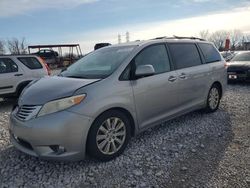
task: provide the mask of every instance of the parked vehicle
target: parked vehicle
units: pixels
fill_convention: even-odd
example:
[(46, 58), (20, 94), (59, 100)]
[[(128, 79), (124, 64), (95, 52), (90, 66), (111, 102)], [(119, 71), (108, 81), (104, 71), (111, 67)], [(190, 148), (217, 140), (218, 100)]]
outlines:
[(47, 65), (42, 62), (42, 60), (37, 57), (33, 55), (12, 55), (8, 56), (0, 56), (0, 97), (4, 97), (17, 96), (21, 93), (25, 86), (26, 86), (32, 81), (40, 78), (45, 76), (46, 75), (50, 75), (50, 71), (47, 66)]
[(44, 50), (40, 50), (37, 52), (33, 54), (36, 55), (42, 58), (48, 66), (53, 67), (55, 63), (56, 64), (58, 61), (58, 53), (55, 51), (47, 49), (42, 49)]
[(58, 56), (58, 53), (55, 51), (47, 49), (43, 49), (45, 50), (40, 50), (37, 52), (33, 54), (39, 55), (38, 56), (43, 58), (48, 59), (54, 58)]
[(96, 45), (95, 43), (94, 50), (95, 50), (108, 46), (112, 45), (109, 43), (97, 43)]
[(238, 53), (237, 53), (233, 59), (231, 61), (227, 63), (228, 69), (227, 67), (228, 77), (228, 81), (250, 81), (250, 51), (242, 51)]
[(230, 61), (236, 54), (235, 52), (229, 51), (225, 51), (221, 52), (221, 54), (226, 61)]
[(194, 110), (204, 108), (208, 112), (213, 112), (217, 110), (227, 81), (225, 62), (213, 44), (201, 40), (179, 39), (162, 39), (109, 46), (90, 53), (69, 67), (57, 77), (43, 78), (29, 86), (22, 94), (16, 107), (11, 114), (10, 121), (10, 129), (11, 141), (16, 148), (30, 155), (46, 159), (69, 160), (79, 160), (84, 158), (86, 154), (103, 161), (111, 160), (121, 154), (127, 145), (131, 137), (145, 130), (162, 122), (179, 116)]

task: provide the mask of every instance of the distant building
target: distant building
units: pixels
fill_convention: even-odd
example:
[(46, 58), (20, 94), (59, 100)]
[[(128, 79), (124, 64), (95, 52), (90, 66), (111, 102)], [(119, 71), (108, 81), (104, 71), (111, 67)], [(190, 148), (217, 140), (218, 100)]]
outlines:
[(244, 50), (250, 50), (250, 42), (244, 42), (243, 45)]

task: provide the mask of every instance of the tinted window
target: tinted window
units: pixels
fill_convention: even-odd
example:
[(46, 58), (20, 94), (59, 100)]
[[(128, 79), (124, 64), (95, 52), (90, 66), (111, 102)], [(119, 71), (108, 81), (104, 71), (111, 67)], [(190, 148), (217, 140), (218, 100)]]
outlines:
[(221, 61), (221, 57), (220, 55), (213, 45), (210, 44), (200, 43), (198, 44), (201, 49), (205, 59), (206, 63), (216, 62), (217, 61)]
[(34, 57), (21, 57), (17, 59), (20, 61), (26, 66), (31, 69), (41, 69), (42, 67), (41, 63)]
[(180, 69), (194, 66), (203, 64), (202, 63), (201, 60), (199, 53), (195, 44), (186, 44), (177, 43), (173, 44), (169, 44), (170, 51), (172, 55), (172, 56), (176, 69)]
[(161, 44), (163, 45), (156, 45), (148, 47), (141, 52), (140, 53), (140, 54), (136, 56), (135, 61), (135, 63), (136, 67), (140, 65), (152, 65), (154, 68), (156, 73), (161, 73), (165, 72), (170, 71), (170, 65), (168, 56), (165, 45)]
[(3, 73), (17, 72), (18, 71), (18, 67), (11, 59), (7, 58), (0, 58), (0, 74)]

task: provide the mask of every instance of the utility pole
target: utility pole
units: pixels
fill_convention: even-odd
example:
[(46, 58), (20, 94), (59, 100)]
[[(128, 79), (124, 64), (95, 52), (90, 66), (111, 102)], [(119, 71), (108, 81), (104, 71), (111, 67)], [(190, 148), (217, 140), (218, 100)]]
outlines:
[(125, 34), (125, 35), (118, 34), (118, 44), (121, 44), (122, 42), (122, 37), (125, 37), (126, 38), (126, 42), (130, 42), (130, 33), (127, 31)]
[(122, 35), (118, 34), (118, 44), (121, 44), (121, 36)]
[(127, 30), (126, 35), (126, 42), (129, 42), (130, 40), (129, 32)]

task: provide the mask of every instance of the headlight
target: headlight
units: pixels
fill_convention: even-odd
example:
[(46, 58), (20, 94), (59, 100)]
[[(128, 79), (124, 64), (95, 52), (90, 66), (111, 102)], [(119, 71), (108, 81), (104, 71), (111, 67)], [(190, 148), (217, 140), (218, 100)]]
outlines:
[(83, 101), (86, 96), (86, 94), (81, 94), (83, 95), (79, 95), (70, 97), (57, 100), (51, 101), (49, 102), (44, 105), (43, 106), (37, 116), (42, 116), (48, 114), (49, 114), (63, 110), (78, 104), (82, 101)]

